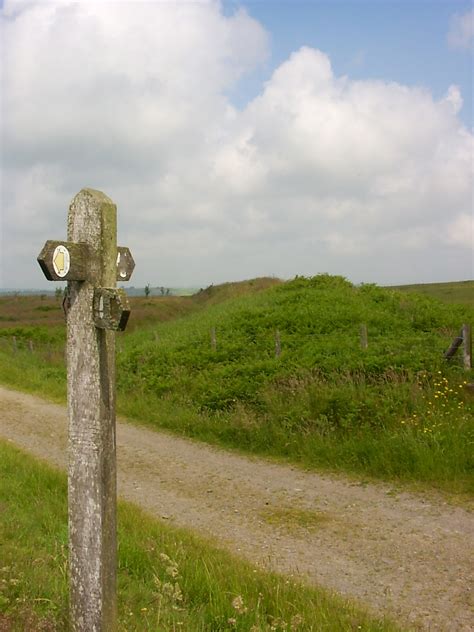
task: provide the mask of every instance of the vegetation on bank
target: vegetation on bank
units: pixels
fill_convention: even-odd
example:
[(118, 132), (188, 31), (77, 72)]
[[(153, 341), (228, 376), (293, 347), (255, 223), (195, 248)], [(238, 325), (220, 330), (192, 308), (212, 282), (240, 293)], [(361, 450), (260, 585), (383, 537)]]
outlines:
[[(388, 622), (374, 620), (344, 600), (278, 575), (266, 573), (183, 531), (160, 524), (130, 504), (119, 503), (119, 571), (118, 575), (119, 629), (125, 632), (158, 630), (196, 632), (233, 630), (263, 632), (272, 630), (287, 631), (337, 631), (358, 630), (388, 632), (397, 628)], [(15, 632), (35, 630), (46, 632), (65, 632), (68, 628), (67, 585), (67, 521), (66, 476), (0, 441), (0, 560), (0, 629)]]
[[(282, 283), (270, 279), (208, 288), (170, 309), (164, 297), (141, 307), (134, 328), (118, 337), (118, 409), (130, 418), (240, 450), (286, 458), (310, 468), (322, 467), (384, 478), (423, 482), (457, 494), (474, 493), (474, 399), (467, 385), (474, 374), (464, 371), (457, 358), (448, 365), (442, 355), (464, 322), (474, 322), (474, 310), (468, 305), (450, 305), (420, 294), (366, 285), (357, 288), (341, 277), (322, 275)], [(63, 328), (1, 328), (0, 334), (16, 332), (18, 351), (12, 359), (0, 351), (0, 381), (62, 399), (65, 393), (65, 374), (62, 344)], [(28, 352), (27, 339), (45, 337), (34, 354)], [(361, 348), (360, 326), (367, 326), (369, 348)]]

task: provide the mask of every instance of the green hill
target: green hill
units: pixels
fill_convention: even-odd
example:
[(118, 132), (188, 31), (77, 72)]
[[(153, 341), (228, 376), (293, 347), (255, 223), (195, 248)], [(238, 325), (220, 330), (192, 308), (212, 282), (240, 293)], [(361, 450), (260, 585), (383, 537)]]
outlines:
[(254, 294), (262, 291), (283, 284), (282, 280), (272, 277), (261, 277), (237, 282), (230, 282), (217, 285), (211, 285), (193, 295), (193, 299), (199, 303), (209, 305), (223, 302), (227, 300)]
[[(122, 390), (132, 390), (139, 387), (160, 396), (192, 402), (201, 409), (219, 410), (228, 409), (238, 402), (250, 404), (260, 410), (265, 409), (265, 388), (271, 385), (283, 388), (293, 380), (308, 380), (315, 376), (329, 380), (350, 376), (355, 379), (376, 381), (391, 373), (401, 376), (414, 375), (421, 370), (439, 370), (444, 362), (442, 355), (463, 322), (472, 319), (472, 310), (463, 306), (453, 307), (427, 297), (369, 286), (355, 287), (343, 278), (321, 275), (308, 279), (302, 277), (251, 295), (247, 293), (214, 305), (215, 296), (230, 294), (236, 287), (229, 284), (207, 296), (210, 306), (185, 318), (132, 334), (129, 338), (126, 352), (120, 356), (119, 383)], [(369, 349), (361, 349), (359, 335), (361, 324), (368, 326)], [(215, 328), (216, 349), (212, 348), (210, 331)], [(281, 354), (276, 356), (276, 337), (280, 338)]]

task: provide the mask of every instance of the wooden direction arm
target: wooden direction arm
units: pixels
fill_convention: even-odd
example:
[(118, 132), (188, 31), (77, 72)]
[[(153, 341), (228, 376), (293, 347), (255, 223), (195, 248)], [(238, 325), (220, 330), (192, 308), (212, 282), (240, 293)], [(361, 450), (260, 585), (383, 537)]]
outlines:
[(117, 281), (128, 281), (131, 277), (132, 274), (135, 267), (135, 263), (131, 253), (128, 247), (117, 246)]
[(53, 281), (82, 281), (87, 279), (88, 265), (90, 257), (90, 251), (89, 246), (85, 243), (77, 243), (65, 241), (59, 241), (47, 240), (37, 259), (37, 260), (46, 278)]
[[(46, 278), (52, 281), (84, 281), (89, 279), (89, 266), (92, 254), (88, 244), (79, 242), (47, 240), (37, 259), (37, 260)], [(134, 269), (135, 263), (129, 248), (118, 246), (117, 251), (117, 271), (116, 280), (124, 282), (130, 279)]]

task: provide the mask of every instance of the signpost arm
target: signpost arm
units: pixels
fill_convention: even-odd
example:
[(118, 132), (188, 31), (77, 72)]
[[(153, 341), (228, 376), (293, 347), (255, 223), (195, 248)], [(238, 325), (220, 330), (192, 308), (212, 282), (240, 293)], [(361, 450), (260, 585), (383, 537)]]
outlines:
[(116, 205), (100, 191), (84, 188), (72, 201), (68, 216), (68, 241), (87, 243), (89, 250), (89, 272), (86, 281), (68, 281), (70, 304), (67, 327), (69, 445), (69, 474), (68, 483), (69, 505), (70, 592), (71, 621), (74, 632), (114, 632), (116, 628), (116, 480), (115, 413), (115, 332), (95, 327), (93, 308), (94, 287), (115, 287), (117, 274)]

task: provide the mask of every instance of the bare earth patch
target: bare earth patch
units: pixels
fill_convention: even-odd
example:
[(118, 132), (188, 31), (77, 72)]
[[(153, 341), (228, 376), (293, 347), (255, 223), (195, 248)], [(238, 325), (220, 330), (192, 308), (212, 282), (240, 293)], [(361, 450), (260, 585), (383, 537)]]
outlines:
[[(123, 498), (139, 505), (158, 518), (199, 532), (262, 567), (298, 576), (309, 582), (323, 586), (356, 600), (375, 612), (391, 615), (403, 625), (422, 630), (466, 631), (474, 629), (474, 515), (466, 509), (451, 506), (439, 499), (395, 491), (388, 485), (358, 484), (353, 481), (302, 471), (296, 468), (228, 453), (219, 449), (124, 423), (117, 424), (119, 494)], [(66, 409), (35, 397), (0, 387), (0, 437), (61, 468), (66, 467)]]

